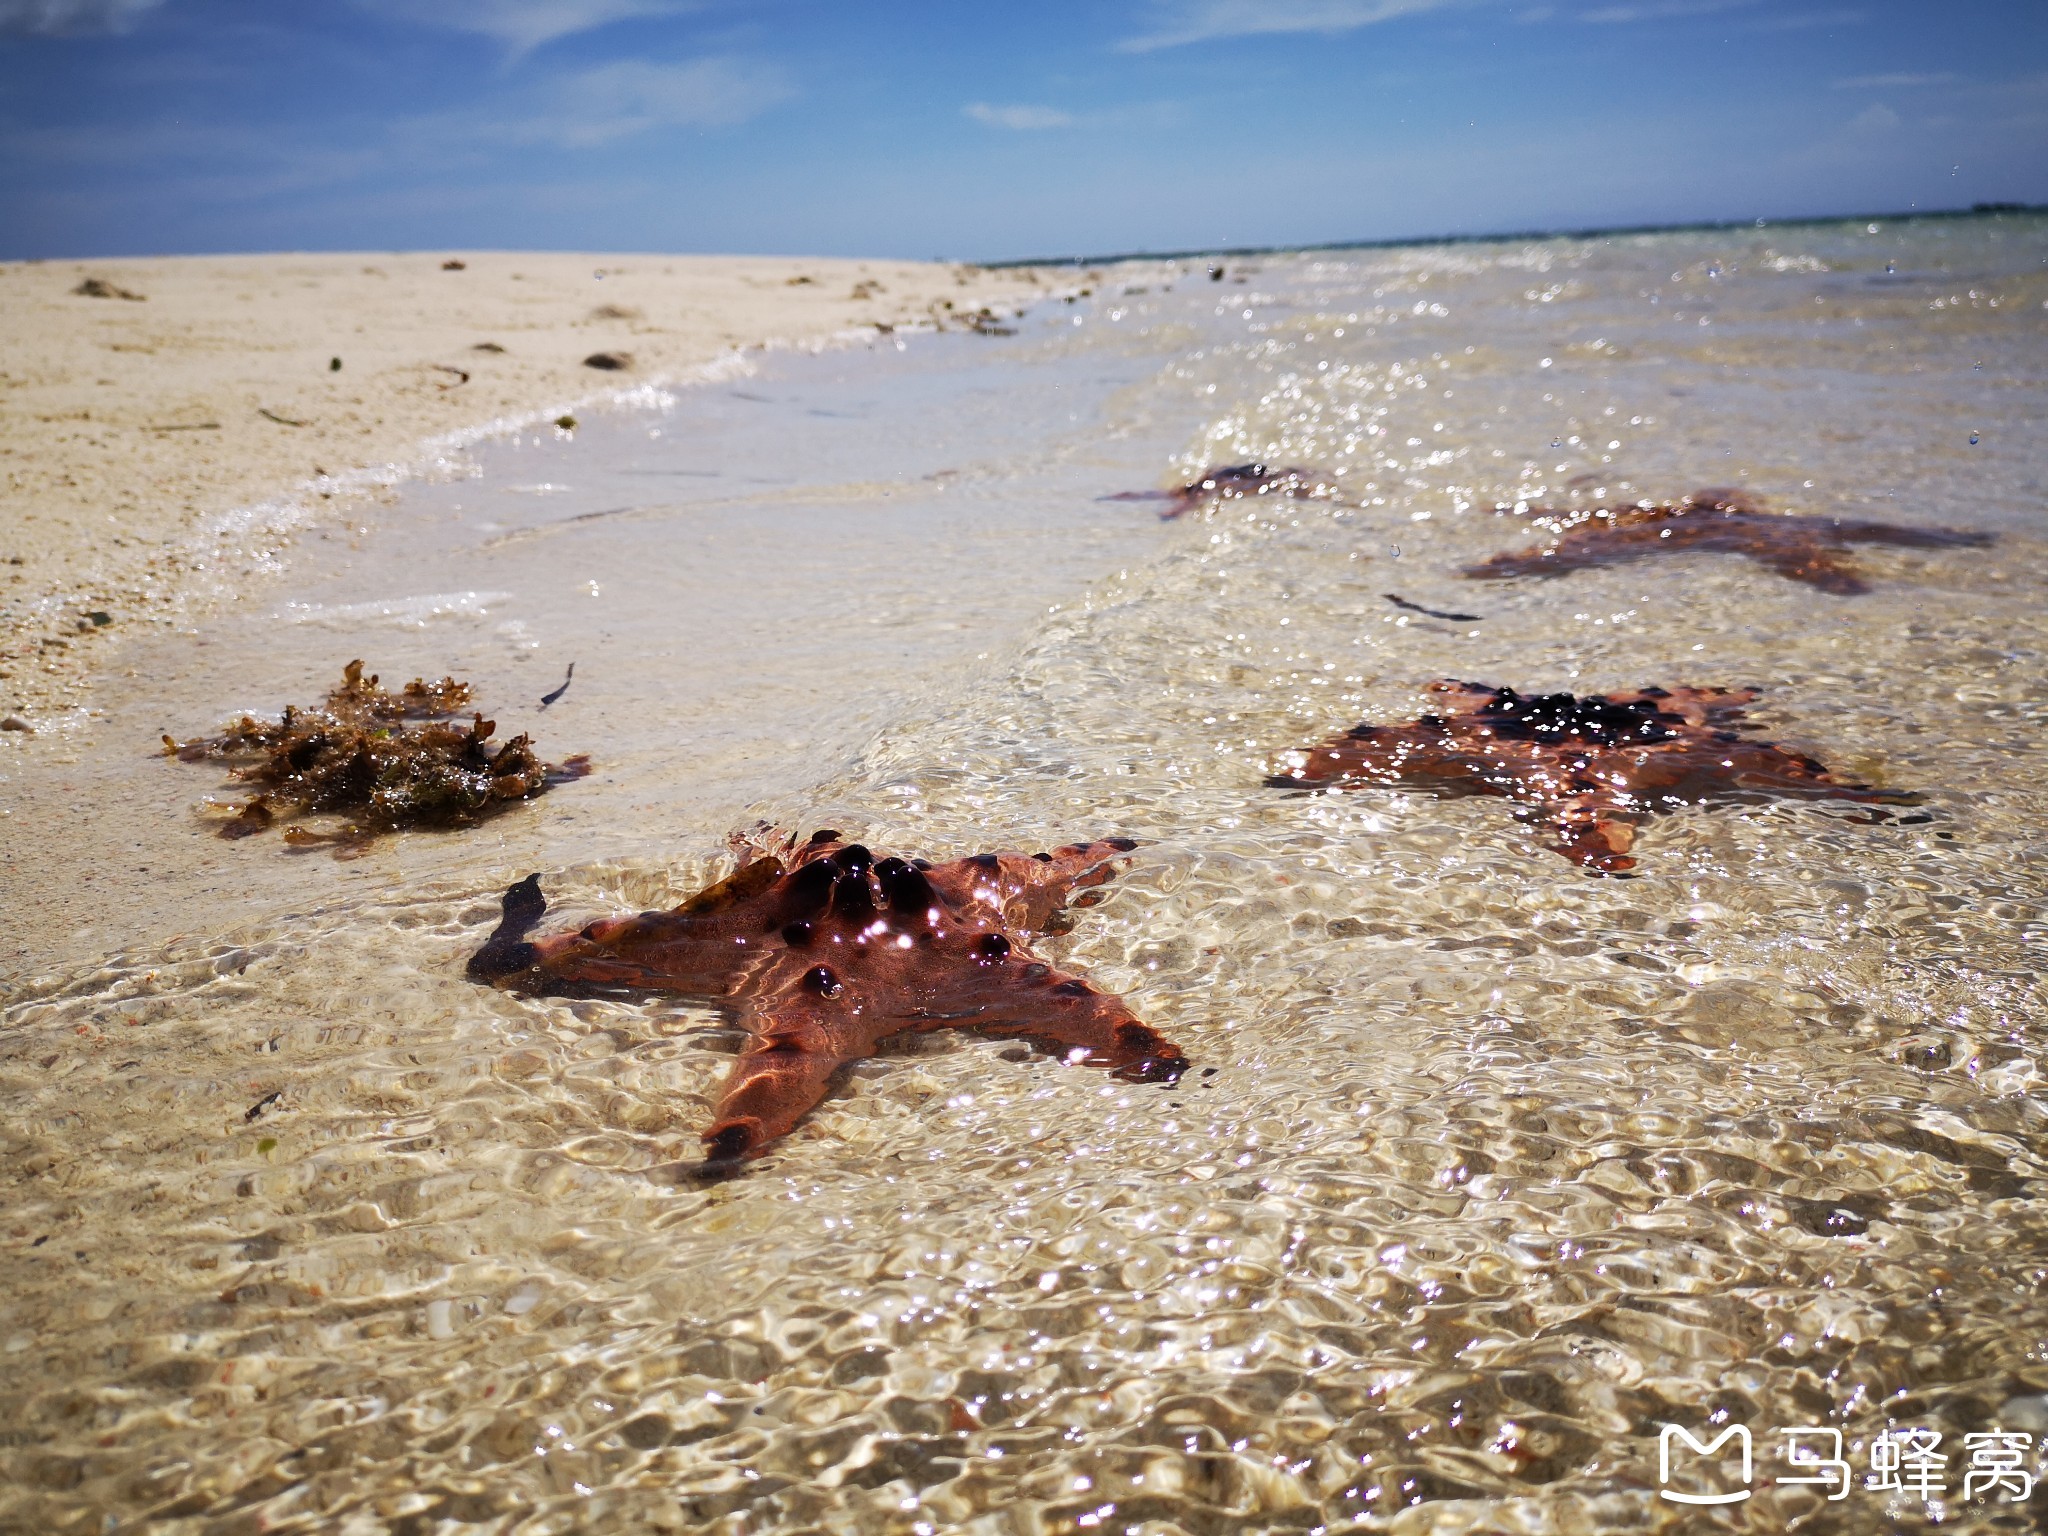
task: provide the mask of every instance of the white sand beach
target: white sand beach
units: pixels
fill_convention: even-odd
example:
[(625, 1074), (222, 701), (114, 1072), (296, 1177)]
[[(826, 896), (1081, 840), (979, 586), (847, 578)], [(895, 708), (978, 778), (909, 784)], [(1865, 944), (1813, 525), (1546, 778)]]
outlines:
[[(1044, 274), (886, 261), (445, 251), (412, 253), (243, 255), (0, 264), (0, 712), (8, 741), (29, 747), (82, 706), (125, 631), (205, 601), (278, 529), (346, 518), (350, 498), (374, 493), (453, 436), (593, 407), (626, 386), (676, 380), (747, 348), (820, 345), (892, 328), (947, 326), (1046, 294)], [(254, 507), (270, 515), (237, 520), (232, 555), (214, 530), (233, 514)], [(587, 366), (600, 353), (623, 366)]]

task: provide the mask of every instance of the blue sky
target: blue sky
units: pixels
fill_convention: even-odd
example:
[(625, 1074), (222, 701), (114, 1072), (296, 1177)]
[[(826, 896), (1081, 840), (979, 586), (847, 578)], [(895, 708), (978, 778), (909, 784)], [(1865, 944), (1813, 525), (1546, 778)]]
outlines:
[(2048, 0), (1140, 0), (865, 4), (761, 0), (0, 0), (0, 258), (274, 249), (553, 248), (1006, 258), (1964, 206), (1983, 199), (2048, 202)]

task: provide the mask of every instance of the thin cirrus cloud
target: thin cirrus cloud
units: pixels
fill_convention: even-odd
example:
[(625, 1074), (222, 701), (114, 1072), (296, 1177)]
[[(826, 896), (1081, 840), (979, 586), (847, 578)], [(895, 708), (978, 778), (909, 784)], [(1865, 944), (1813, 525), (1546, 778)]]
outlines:
[(1611, 5), (1580, 13), (1578, 19), (1585, 23), (1622, 25), (1648, 21), (1673, 20), (1709, 15), (1746, 7), (1755, 0), (1641, 0), (1641, 2)]
[(140, 15), (155, 8), (163, 0), (0, 0), (0, 36), (72, 36), (126, 31)]
[(1075, 126), (1077, 120), (1073, 114), (1056, 108), (1032, 105), (999, 105), (978, 102), (970, 104), (963, 109), (966, 116), (988, 126), (1026, 132), (1059, 129)]
[(732, 126), (748, 120), (798, 94), (787, 74), (774, 66), (738, 58), (711, 57), (674, 65), (627, 59), (581, 71), (553, 83), (532, 111), (477, 127), (474, 137), (505, 143), (549, 143), (571, 149), (596, 148), (663, 128)]
[(1123, 52), (1144, 52), (1226, 38), (1266, 34), (1315, 33), (1332, 34), (1447, 8), (1463, 0), (1159, 0), (1153, 29), (1116, 45)]
[(675, 15), (700, 8), (697, 0), (357, 0), (358, 6), (389, 19), (481, 35), (501, 44), (515, 54), (524, 54), (554, 40), (627, 20)]
[(1951, 72), (1923, 73), (1901, 73), (1870, 74), (1839, 79), (1831, 83), (1835, 89), (1881, 89), (1938, 86), (1956, 83), (1959, 77)]

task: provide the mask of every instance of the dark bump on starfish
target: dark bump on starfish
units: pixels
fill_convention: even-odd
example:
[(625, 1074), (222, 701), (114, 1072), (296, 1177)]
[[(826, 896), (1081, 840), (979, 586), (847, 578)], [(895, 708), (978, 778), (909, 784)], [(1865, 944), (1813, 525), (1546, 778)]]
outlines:
[(831, 968), (820, 965), (805, 972), (801, 982), (804, 989), (818, 996), (828, 999), (836, 998), (844, 988)]
[(838, 829), (820, 829), (812, 834), (808, 842), (813, 846), (838, 841), (842, 835)]
[(999, 962), (1010, 956), (1012, 948), (1009, 940), (1000, 934), (990, 933), (979, 937), (974, 946), (975, 958), (985, 964)]
[(823, 911), (830, 903), (837, 875), (834, 866), (826, 860), (816, 860), (803, 866), (789, 879), (787, 887), (787, 911), (794, 917), (810, 916)]
[(876, 904), (864, 872), (842, 874), (836, 881), (833, 888), (832, 909), (835, 915), (859, 921), (864, 920), (874, 913)]
[(1041, 851), (1033, 855), (1034, 860), (1038, 862), (1047, 863), (1052, 862), (1052, 854)]
[(853, 875), (864, 875), (873, 866), (873, 859), (869, 849), (860, 844), (851, 844), (840, 849), (831, 856), (832, 861), (845, 873)]
[(785, 924), (781, 931), (785, 943), (791, 947), (804, 947), (811, 943), (815, 932), (813, 923), (807, 920), (798, 920)]
[(1102, 840), (1110, 847), (1123, 852), (1131, 851), (1139, 846), (1136, 840), (1125, 837), (1112, 837)]
[(875, 868), (876, 877), (892, 909), (903, 914), (924, 913), (934, 905), (935, 897), (932, 887), (922, 872), (904, 860), (890, 858), (880, 861)]
[(1091, 989), (1086, 983), (1079, 980), (1068, 980), (1055, 985), (1051, 990), (1054, 995), (1069, 997), (1080, 997), (1090, 995)]
[(1051, 968), (1044, 964), (1035, 962), (1025, 966), (1021, 974), (1021, 979), (1026, 982), (1040, 982), (1051, 973)]
[(1000, 869), (1000, 860), (993, 854), (980, 854), (968, 857), (964, 862), (975, 868), (987, 871), (996, 871)]

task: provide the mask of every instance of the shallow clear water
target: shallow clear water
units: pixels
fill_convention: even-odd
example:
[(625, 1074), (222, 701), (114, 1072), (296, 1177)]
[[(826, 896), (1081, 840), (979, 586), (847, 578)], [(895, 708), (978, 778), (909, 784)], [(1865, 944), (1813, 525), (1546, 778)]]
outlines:
[[(2027, 1514), (1963, 1492), (1966, 1432), (2048, 1430), (2044, 780), (2048, 223), (2010, 218), (1277, 257), (1230, 271), (1110, 268), (1089, 300), (1032, 315), (1014, 340), (954, 336), (802, 361), (481, 457), (479, 477), (419, 487), (359, 536), (307, 543), (244, 611), (149, 656), (41, 812), (152, 867), (147, 886), (101, 871), (97, 931), (41, 944), (4, 1015), (1, 1523), (37, 1529), (930, 1531), (1873, 1529), (1884, 1521), (2021, 1529)], [(713, 1013), (669, 1004), (514, 999), (462, 979), (508, 879), (541, 868), (561, 922), (674, 901), (722, 871), (726, 833), (759, 819), (933, 857), (1115, 834), (1142, 840), (1129, 870), (1050, 952), (1126, 999), (1198, 1065), (1170, 1092), (944, 1033), (878, 1057), (745, 1177), (709, 1188), (681, 1178), (737, 1040)], [(1259, 787), (1283, 754), (1360, 719), (1401, 720), (1438, 676), (1545, 689), (1753, 683), (1767, 730), (1849, 774), (1928, 793), (1926, 823), (1868, 825), (1844, 806), (1698, 809), (1650, 825), (1637, 879), (1593, 879), (1550, 852), (1499, 803), (1374, 791), (1303, 799)], [(599, 774), (467, 836), (396, 838), (350, 864), (207, 836), (207, 771), (141, 759), (142, 743), (313, 691), (355, 654), (382, 672), (470, 675), (503, 726), (597, 758)], [(1676, 494), (1739, 483), (1787, 508), (1993, 531), (1992, 550), (1857, 551), (1872, 592), (1829, 598), (1728, 555), (1687, 555), (1540, 582), (1466, 583), (1456, 570), (1533, 534), (1495, 505)], [(1258, 455), (1333, 473), (1344, 501), (1235, 503), (1176, 523), (1095, 496)], [(1746, 1424), (1757, 1440), (1755, 1497), (1713, 1510), (1658, 1500), (1657, 1425)], [(1862, 1489), (1871, 1437), (1894, 1425), (1944, 1434), (1946, 1501)], [(1860, 1486), (1839, 1503), (1787, 1485), (1779, 1425), (1839, 1428)], [(1482, 618), (1449, 624), (1395, 608), (1384, 593)]]

